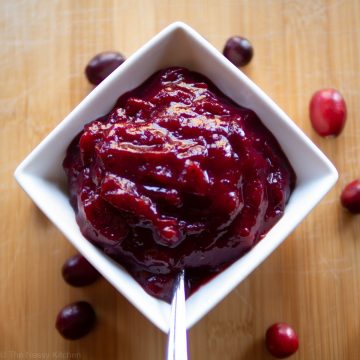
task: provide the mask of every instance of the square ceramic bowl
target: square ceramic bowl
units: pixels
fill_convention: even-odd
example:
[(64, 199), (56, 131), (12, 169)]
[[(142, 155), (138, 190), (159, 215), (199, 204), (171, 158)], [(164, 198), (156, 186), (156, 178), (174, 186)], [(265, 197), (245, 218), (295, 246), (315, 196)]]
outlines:
[(85, 98), (26, 158), (15, 171), (15, 176), (18, 182), (38, 206), (69, 240), (102, 274), (107, 280), (150, 320), (164, 332), (168, 330), (170, 305), (147, 294), (135, 280), (118, 264), (111, 260), (83, 237), (75, 220), (74, 211), (70, 205), (62, 163), (67, 147), (75, 135), (83, 128), (84, 124), (109, 112), (119, 96), (125, 92), (138, 86), (157, 70), (171, 66), (183, 66), (203, 74), (215, 83), (222, 91), (236, 102), (255, 111), (278, 140), (297, 174), (297, 183), (286, 209), (283, 217), (254, 248), (224, 271), (203, 286), (186, 301), (187, 319), (187, 327), (192, 326), (219, 302), (280, 245), (289, 234), (304, 218), (336, 182), (338, 175), (333, 165), (282, 110), (259, 88), (217, 50), (195, 31), (184, 23), (176, 22), (167, 27), (136, 52)]

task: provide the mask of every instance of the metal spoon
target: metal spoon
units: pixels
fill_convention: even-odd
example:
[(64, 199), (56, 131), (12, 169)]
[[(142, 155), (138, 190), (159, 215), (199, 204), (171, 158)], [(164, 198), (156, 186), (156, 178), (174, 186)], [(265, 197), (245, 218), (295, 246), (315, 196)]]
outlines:
[(170, 326), (169, 330), (168, 337), (167, 360), (188, 360), (187, 351), (187, 340), (186, 325), (185, 302), (185, 290), (184, 283), (185, 271), (183, 270), (179, 272), (179, 273), (175, 281), (173, 297), (171, 307)]

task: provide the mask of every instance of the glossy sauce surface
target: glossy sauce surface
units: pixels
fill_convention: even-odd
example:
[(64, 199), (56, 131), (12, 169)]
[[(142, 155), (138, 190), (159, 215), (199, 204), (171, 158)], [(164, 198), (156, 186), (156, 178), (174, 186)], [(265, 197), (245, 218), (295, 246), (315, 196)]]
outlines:
[(295, 184), (295, 174), (275, 138), (264, 126), (254, 111), (238, 105), (222, 94), (206, 77), (183, 68), (169, 68), (158, 72), (137, 88), (121, 96), (110, 113), (87, 124), (69, 146), (63, 165), (68, 178), (72, 205), (76, 212), (77, 221), (84, 236), (125, 267), (147, 292), (166, 301), (170, 301), (172, 282), (177, 271), (186, 268), (188, 295), (209, 278), (239, 258), (259, 241), (283, 214), (285, 205)]

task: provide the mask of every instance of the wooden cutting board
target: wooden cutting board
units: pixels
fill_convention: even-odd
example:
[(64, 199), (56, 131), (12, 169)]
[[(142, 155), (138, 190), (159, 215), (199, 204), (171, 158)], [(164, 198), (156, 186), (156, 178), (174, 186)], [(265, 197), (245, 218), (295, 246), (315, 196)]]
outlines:
[[(62, 280), (60, 269), (65, 259), (76, 252), (55, 227), (46, 219), (14, 181), (12, 174), (16, 166), (69, 112), (91, 89), (83, 75), (85, 64), (95, 53), (115, 48), (128, 56), (169, 23), (179, 19), (191, 25), (220, 50), (230, 35), (244, 35), (253, 42), (255, 53), (253, 62), (243, 70), (282, 107), (335, 164), (340, 174), (338, 183), (325, 198), (278, 250), (189, 332), (190, 359), (271, 359), (264, 347), (264, 333), (272, 322), (285, 321), (293, 325), (300, 337), (300, 349), (293, 359), (360, 359), (360, 216), (351, 216), (339, 205), (339, 194), (346, 183), (360, 175), (360, 1), (283, 0), (233, 1), (158, 1), (4, 0), (0, 2), (0, 65), (1, 73), (0, 106), (0, 169), (1, 173), (0, 224), (0, 359), (163, 359), (167, 337), (151, 324), (104, 280), (85, 288), (71, 288)], [(308, 104), (313, 91), (324, 87), (335, 87), (343, 93), (348, 107), (348, 121), (342, 134), (337, 138), (321, 139), (311, 128), (308, 115)], [(96, 330), (84, 339), (71, 342), (60, 337), (53, 325), (57, 312), (64, 304), (84, 298), (94, 304), (99, 320)]]

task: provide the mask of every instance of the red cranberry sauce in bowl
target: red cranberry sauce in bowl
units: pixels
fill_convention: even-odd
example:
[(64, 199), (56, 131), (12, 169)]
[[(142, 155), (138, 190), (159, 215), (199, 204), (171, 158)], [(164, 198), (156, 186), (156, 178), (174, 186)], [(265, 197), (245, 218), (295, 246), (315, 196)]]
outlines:
[(149, 294), (170, 302), (173, 279), (180, 269), (186, 268), (186, 283), (188, 295), (208, 279), (238, 259), (259, 241), (281, 217), (296, 180), (295, 173), (277, 141), (253, 111), (238, 105), (228, 98), (204, 76), (181, 67), (174, 67), (159, 71), (137, 88), (120, 96), (110, 113), (88, 123), (69, 145), (63, 165), (68, 178), (71, 202), (81, 231), (84, 236), (127, 269)]

